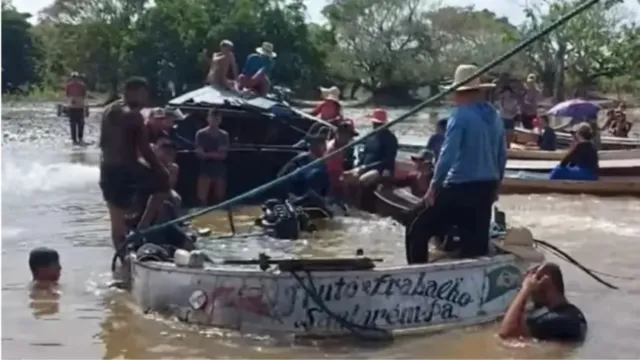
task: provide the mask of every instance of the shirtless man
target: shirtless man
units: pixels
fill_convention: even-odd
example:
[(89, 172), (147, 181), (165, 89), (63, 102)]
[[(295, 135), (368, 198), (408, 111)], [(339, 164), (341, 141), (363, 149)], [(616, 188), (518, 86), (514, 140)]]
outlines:
[[(170, 195), (170, 184), (168, 170), (159, 160), (151, 148), (143, 117), (140, 111), (147, 101), (148, 93), (148, 84), (144, 78), (135, 77), (128, 80), (125, 85), (123, 99), (115, 102), (106, 108), (102, 116), (101, 129), (99, 144), (102, 151), (100, 170), (100, 186), (109, 211), (113, 244), (118, 249), (124, 241), (127, 230), (125, 219), (126, 212), (132, 206), (135, 196), (142, 192), (150, 195), (141, 219), (138, 225), (138, 230), (147, 227), (155, 217), (163, 202)], [(139, 154), (146, 161), (148, 167), (138, 161)]]
[(235, 84), (233, 79), (236, 79), (238, 72), (237, 66), (233, 50), (233, 43), (227, 39), (220, 42), (220, 52), (213, 53), (211, 67), (208, 75), (207, 80), (210, 85), (217, 85), (230, 90), (235, 90)]

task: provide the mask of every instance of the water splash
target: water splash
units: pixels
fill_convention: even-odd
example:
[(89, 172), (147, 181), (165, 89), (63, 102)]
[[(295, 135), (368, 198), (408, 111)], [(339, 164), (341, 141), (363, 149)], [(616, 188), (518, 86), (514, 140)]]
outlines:
[(2, 163), (2, 192), (3, 196), (12, 195), (25, 195), (40, 192), (50, 192), (62, 189), (72, 189), (76, 190), (85, 186), (97, 186), (99, 175), (99, 167), (81, 164), (63, 163), (48, 164), (34, 163), (19, 164), (15, 162), (6, 161)]

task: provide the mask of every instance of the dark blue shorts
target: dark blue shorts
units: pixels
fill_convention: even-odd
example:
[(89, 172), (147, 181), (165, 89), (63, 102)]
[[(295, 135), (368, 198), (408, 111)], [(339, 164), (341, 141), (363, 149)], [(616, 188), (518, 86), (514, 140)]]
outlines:
[(515, 119), (510, 119), (502, 118), (505, 130), (514, 130), (515, 128)]
[(226, 167), (224, 163), (219, 161), (200, 161), (200, 175), (205, 176), (211, 178), (226, 178)]

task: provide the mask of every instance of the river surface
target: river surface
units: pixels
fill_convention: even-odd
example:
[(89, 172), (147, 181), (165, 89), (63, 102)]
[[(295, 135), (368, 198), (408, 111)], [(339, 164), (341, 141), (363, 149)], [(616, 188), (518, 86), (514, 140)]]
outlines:
[[(502, 196), (498, 205), (507, 212), (509, 223), (529, 226), (537, 237), (547, 240), (560, 247), (587, 266), (628, 278), (611, 280), (622, 288), (617, 291), (606, 288), (562, 261), (568, 298), (584, 311), (589, 321), (589, 336), (584, 344), (574, 347), (537, 343), (504, 343), (495, 336), (497, 325), (461, 329), (435, 335), (398, 339), (392, 346), (371, 348), (353, 344), (276, 344), (266, 339), (250, 339), (234, 333), (190, 327), (152, 315), (143, 315), (132, 303), (128, 295), (108, 287), (111, 276), (109, 265), (113, 251), (110, 244), (107, 213), (98, 188), (97, 148), (72, 149), (65, 120), (55, 117), (53, 104), (8, 105), (2, 111), (2, 357), (38, 359), (143, 358), (541, 358), (637, 358), (640, 353), (640, 282), (637, 278), (640, 273), (640, 201), (628, 198), (606, 199), (584, 196)], [(207, 245), (222, 255), (253, 257), (260, 251), (324, 256), (353, 254), (357, 248), (363, 248), (368, 255), (384, 257), (386, 263), (401, 264), (404, 258), (402, 229), (391, 221), (370, 216), (343, 218), (329, 229), (305, 241), (268, 243), (230, 240)], [(43, 244), (57, 249), (61, 255), (63, 271), (59, 293), (45, 296), (29, 292), (28, 251)], [(425, 113), (400, 126), (400, 133), (428, 134), (432, 127)], [(98, 134), (97, 112), (88, 121), (85, 139), (96, 141)], [(201, 220), (223, 233), (227, 228), (224, 220), (213, 215)], [(249, 219), (254, 210), (238, 211), (239, 220)], [(360, 128), (367, 128), (366, 123), (359, 123)], [(393, 117), (403, 112), (396, 110)]]

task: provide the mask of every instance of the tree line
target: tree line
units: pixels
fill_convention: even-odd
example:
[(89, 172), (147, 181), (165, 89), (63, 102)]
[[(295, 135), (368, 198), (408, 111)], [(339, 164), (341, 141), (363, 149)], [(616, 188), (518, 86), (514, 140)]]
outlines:
[[(272, 82), (292, 88), (298, 97), (317, 96), (317, 86), (338, 85), (349, 98), (359, 89), (368, 90), (379, 102), (391, 103), (419, 97), (418, 88), (435, 90), (451, 77), (455, 66), (461, 63), (484, 64), (556, 19), (577, 5), (578, 0), (548, 0), (540, 6), (525, 8), (526, 20), (517, 26), (489, 11), (466, 7), (434, 5), (426, 0), (333, 0), (321, 11), (328, 21), (324, 25), (307, 21), (303, 0), (120, 0), (57, 0), (38, 14), (19, 13), (8, 0), (2, 1), (2, 93), (28, 92), (36, 88), (59, 88), (72, 70), (84, 74), (90, 90), (114, 94), (125, 78), (133, 74), (147, 77), (159, 101), (203, 85), (211, 56), (223, 38), (233, 41), (239, 66), (264, 40), (273, 43), (278, 54)], [(562, 99), (570, 89), (587, 89), (604, 86), (628, 92), (640, 79), (636, 64), (640, 56), (640, 28), (620, 0), (606, 0), (569, 22), (493, 71), (493, 75), (508, 72), (513, 76), (522, 77), (529, 73), (537, 73), (546, 95)], [(37, 15), (36, 26), (28, 20)]]

